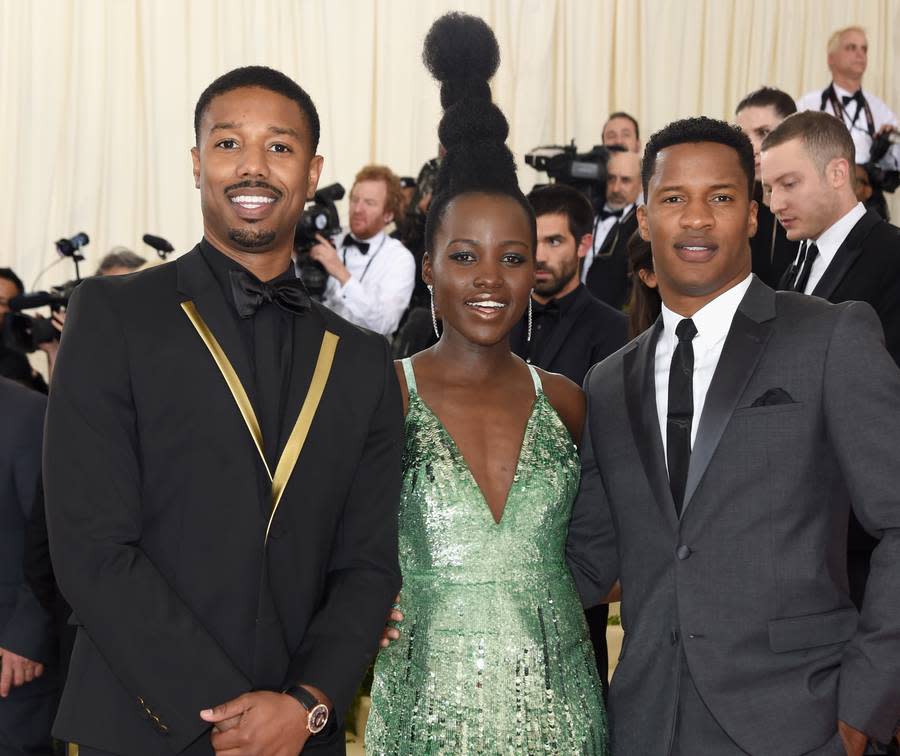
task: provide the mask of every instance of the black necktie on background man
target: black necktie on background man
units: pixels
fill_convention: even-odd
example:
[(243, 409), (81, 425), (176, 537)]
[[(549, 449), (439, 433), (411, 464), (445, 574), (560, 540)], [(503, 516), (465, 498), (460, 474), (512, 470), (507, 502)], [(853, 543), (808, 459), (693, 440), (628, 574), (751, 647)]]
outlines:
[(670, 367), (668, 388), (667, 431), (667, 461), (670, 485), (677, 516), (681, 515), (691, 452), (691, 432), (693, 416), (693, 381), (694, 355), (692, 341), (697, 334), (696, 326), (691, 319), (682, 319), (676, 326), (677, 343), (674, 350)]
[(342, 248), (354, 246), (358, 249), (361, 254), (366, 255), (370, 247), (370, 243), (357, 240), (348, 233), (345, 237), (342, 243)]
[(797, 275), (790, 287), (790, 290), (804, 294), (810, 275), (812, 266), (818, 255), (818, 249), (815, 243), (804, 242), (800, 252), (797, 271)]

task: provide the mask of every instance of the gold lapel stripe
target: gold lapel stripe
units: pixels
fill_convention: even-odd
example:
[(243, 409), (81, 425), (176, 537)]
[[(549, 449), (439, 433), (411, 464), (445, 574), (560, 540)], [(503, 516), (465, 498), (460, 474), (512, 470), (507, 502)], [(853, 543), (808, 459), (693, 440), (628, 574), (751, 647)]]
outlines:
[(250, 400), (237, 374), (224, 351), (192, 302), (188, 301), (180, 304), (216, 362), (249, 430), (272, 484), (272, 509), (266, 530), (265, 540), (267, 541), (273, 520), (285, 488), (291, 476), (304, 445), (328, 380), (339, 340), (337, 335), (328, 331), (324, 332), (310, 386), (291, 433), (279, 458), (274, 477), (267, 465), (263, 449), (261, 431)]
[(192, 300), (180, 303), (183, 309), (206, 345), (220, 371), (249, 430), (270, 479), (272, 474), (268, 467), (262, 445), (262, 436), (259, 424), (249, 398), (237, 374), (224, 351), (196, 308)]
[(292, 473), (303, 447), (330, 374), (339, 338), (336, 334), (326, 331), (323, 336), (311, 383), (294, 426), (278, 462), (273, 482), (272, 498), (273, 502), (272, 511), (266, 531), (266, 540), (286, 485)]

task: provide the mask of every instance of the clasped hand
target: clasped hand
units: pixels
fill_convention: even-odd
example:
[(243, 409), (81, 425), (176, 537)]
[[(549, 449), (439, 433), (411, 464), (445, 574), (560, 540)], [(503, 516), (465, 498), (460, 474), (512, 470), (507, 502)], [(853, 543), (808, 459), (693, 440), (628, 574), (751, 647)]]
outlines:
[(216, 753), (231, 756), (295, 756), (302, 751), (309, 736), (306, 711), (298, 701), (288, 695), (265, 691), (245, 693), (234, 699), (200, 712), (201, 719), (214, 725), (211, 737), (211, 743)]

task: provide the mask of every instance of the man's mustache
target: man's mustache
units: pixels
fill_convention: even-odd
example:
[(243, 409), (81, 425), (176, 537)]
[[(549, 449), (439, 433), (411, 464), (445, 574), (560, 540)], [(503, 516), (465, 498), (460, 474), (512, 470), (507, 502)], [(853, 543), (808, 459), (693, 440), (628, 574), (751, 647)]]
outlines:
[(283, 192), (266, 182), (262, 181), (246, 180), (229, 186), (224, 189), (225, 194), (235, 190), (250, 188), (263, 188), (268, 190), (275, 194), (278, 198), (282, 196)]

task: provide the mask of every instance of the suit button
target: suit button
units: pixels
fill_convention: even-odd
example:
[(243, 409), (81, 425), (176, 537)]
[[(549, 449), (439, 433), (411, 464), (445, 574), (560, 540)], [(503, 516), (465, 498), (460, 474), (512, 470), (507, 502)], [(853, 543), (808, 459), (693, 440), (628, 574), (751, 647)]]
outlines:
[(684, 560), (688, 559), (691, 555), (691, 549), (687, 545), (681, 544), (683, 545), (679, 545), (676, 551), (676, 555), (679, 560)]

